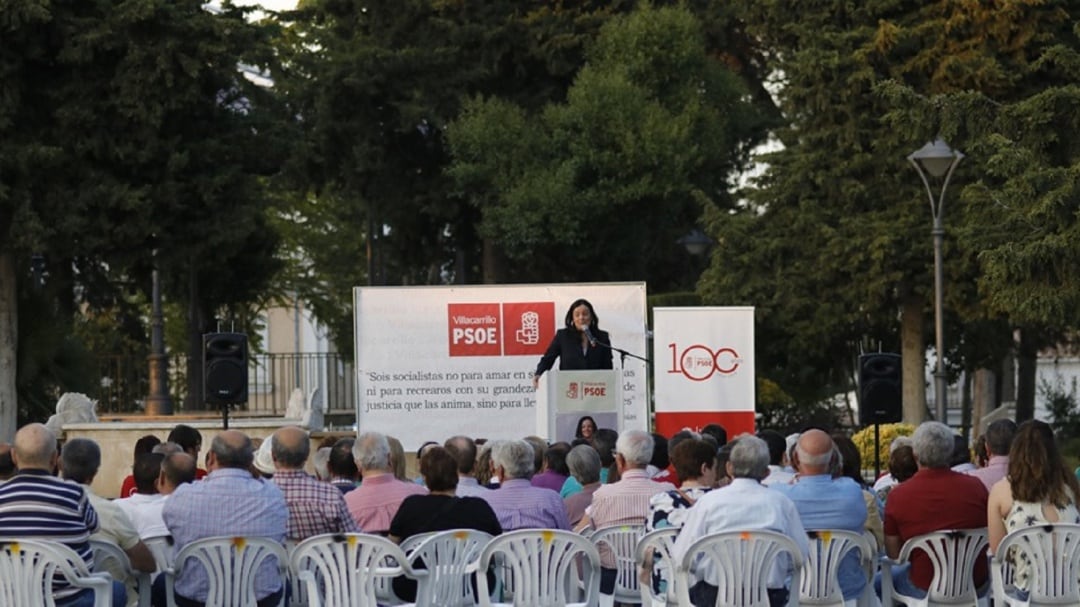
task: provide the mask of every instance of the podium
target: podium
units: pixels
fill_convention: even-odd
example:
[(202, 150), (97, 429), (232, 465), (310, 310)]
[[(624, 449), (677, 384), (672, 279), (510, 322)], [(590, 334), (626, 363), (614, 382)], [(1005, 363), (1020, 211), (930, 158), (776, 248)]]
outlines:
[(537, 428), (550, 442), (563, 441), (569, 442), (574, 439), (578, 421), (582, 416), (591, 416), (596, 422), (598, 428), (611, 428), (621, 432), (623, 426), (620, 372), (613, 370), (595, 370), (565, 371), (551, 370), (543, 376), (537, 400)]

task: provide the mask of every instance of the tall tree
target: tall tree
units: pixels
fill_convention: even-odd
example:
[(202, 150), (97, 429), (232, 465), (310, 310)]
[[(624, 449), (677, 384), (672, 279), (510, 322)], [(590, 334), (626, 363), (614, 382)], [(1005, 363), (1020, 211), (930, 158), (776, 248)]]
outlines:
[[(58, 295), (58, 317), (74, 313), (77, 303), (92, 305), (109, 299), (100, 291), (114, 281), (142, 283), (154, 262), (171, 278), (187, 286), (197, 274), (209, 296), (191, 306), (210, 307), (251, 298), (273, 269), (274, 234), (266, 228), (262, 174), (274, 172), (276, 147), (267, 94), (240, 75), (238, 62), (262, 66), (270, 56), (266, 34), (235, 9), (212, 15), (195, 1), (132, 0), (96, 0), (91, 2), (9, 3), (0, 8), (5, 41), (0, 60), (6, 94), (0, 102), (0, 176), (0, 227), (6, 232), (0, 252), (25, 261), (31, 252), (44, 253), (51, 276), (66, 280), (67, 291)], [(15, 427), (1, 398), (4, 429)]]
[(450, 169), (466, 196), (482, 212), (481, 235), (496, 242), (514, 264), (511, 280), (625, 280), (646, 277), (660, 291), (682, 276), (679, 270), (686, 260), (676, 241), (695, 224), (703, 206), (731, 207), (728, 178), (745, 162), (744, 150), (760, 136), (762, 123), (735, 74), (707, 55), (701, 23), (685, 8), (653, 8), (646, 5), (629, 14), (612, 18), (603, 28), (563, 103), (551, 103), (536, 112), (503, 99), (474, 98), (448, 132), (455, 161)]

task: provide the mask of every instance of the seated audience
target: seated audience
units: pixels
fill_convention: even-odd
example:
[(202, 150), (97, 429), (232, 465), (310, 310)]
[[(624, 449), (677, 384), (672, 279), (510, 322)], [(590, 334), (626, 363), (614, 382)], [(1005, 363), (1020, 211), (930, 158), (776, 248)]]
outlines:
[(769, 470), (769, 474), (766, 478), (762, 480), (762, 484), (768, 485), (782, 483), (790, 483), (794, 477), (794, 473), (784, 469), (783, 462), (787, 448), (786, 440), (783, 435), (774, 430), (766, 429), (757, 434), (768, 446), (770, 455)]
[(330, 477), (328, 463), (330, 453), (333, 446), (327, 446), (318, 448), (312, 458), (312, 464), (315, 478), (320, 481), (329, 483)]
[[(133, 463), (133, 467), (141, 455), (151, 453), (154, 448), (161, 443), (160, 439), (153, 435), (145, 435), (137, 440), (134, 448)], [(131, 496), (136, 492), (134, 474), (130, 474), (123, 479), (119, 497), (123, 498)]]
[[(178, 445), (195, 460), (197, 466), (202, 443), (202, 435), (196, 428), (182, 424), (178, 424), (169, 434), (166, 442), (174, 443)], [(207, 474), (207, 470), (196, 467), (196, 480), (204, 478)]]
[(558, 494), (552, 491), (532, 486), (530, 481), (535, 463), (532, 446), (524, 440), (494, 441), (491, 450), (493, 474), (501, 480), (500, 487), (485, 497), (495, 512), (503, 531), (532, 528), (570, 530), (566, 509)]
[(966, 439), (960, 435), (954, 435), (954, 448), (950, 464), (953, 471), (965, 473), (969, 473), (977, 469), (972, 460), (972, 455), (970, 447)]
[[(904, 542), (916, 536), (940, 530), (985, 528), (988, 494), (981, 481), (968, 475), (953, 471), (950, 467), (955, 449), (955, 433), (947, 426), (934, 420), (920, 424), (913, 435), (911, 445), (919, 469), (913, 477), (891, 490), (885, 509), (885, 553), (891, 558), (896, 559)], [(924, 597), (933, 575), (933, 564), (926, 552), (916, 551), (911, 558), (910, 565), (893, 567), (894, 588), (902, 594), (917, 597)], [(980, 588), (987, 580), (987, 563), (985, 559), (977, 559), (974, 573), (974, 584)], [(875, 584), (880, 589), (880, 579)]]
[[(1008, 474), (994, 485), (990, 493), (988, 509), (989, 552), (994, 553), (1006, 534), (1021, 528), (1051, 523), (1080, 524), (1077, 500), (1080, 495), (1080, 486), (1074, 474), (1069, 471), (1060, 455), (1050, 426), (1040, 421), (1031, 420), (1022, 423), (1016, 433), (1009, 452)], [(1014, 549), (1007, 556), (1013, 567), (1015, 586), (1025, 600), (1029, 586), (1031, 564), (1025, 560), (1025, 554)]]
[[(878, 492), (882, 489), (890, 485), (896, 484), (896, 482), (888, 472), (884, 472), (873, 484), (872, 489), (874, 492)], [(890, 454), (898, 448), (905, 445), (911, 446), (913, 439), (909, 436), (898, 436), (890, 444), (889, 450)]]
[(654, 447), (652, 457), (646, 469), (647, 475), (658, 482), (669, 482), (676, 485), (674, 479), (669, 479), (667, 471), (670, 465), (669, 448), (669, 443), (668, 439), (659, 433), (654, 432), (650, 434), (652, 435)]
[[(862, 534), (867, 517), (867, 510), (862, 485), (843, 475), (834, 478), (829, 467), (838, 452), (830, 436), (817, 428), (800, 433), (792, 459), (792, 463), (797, 473), (796, 480), (790, 484), (773, 484), (771, 488), (787, 496), (795, 505), (804, 528), (808, 530), (844, 530)], [(852, 550), (841, 560), (838, 573), (839, 584), (845, 601), (855, 601), (862, 593), (867, 581), (858, 552)]]
[[(769, 530), (787, 535), (796, 543), (805, 558), (809, 552), (808, 538), (794, 503), (780, 492), (765, 487), (761, 482), (769, 473), (770, 451), (764, 440), (752, 435), (745, 435), (738, 438), (726, 465), (728, 473), (733, 479), (730, 485), (722, 489), (709, 492), (700, 498), (689, 511), (689, 515), (673, 546), (672, 555), (676, 562), (683, 561), (692, 543), (707, 535), (728, 531)], [(704, 558), (695, 565), (689, 590), (690, 598), (694, 605), (716, 605), (720, 577), (715, 565)], [(781, 554), (769, 572), (767, 583), (770, 607), (782, 607), (787, 604), (791, 589), (785, 585), (793, 564), (787, 554)]]
[(332, 486), (316, 479), (303, 470), (310, 451), (310, 440), (306, 431), (296, 426), (287, 426), (276, 431), (273, 435), (271, 455), (275, 469), (273, 481), (282, 490), (289, 512), (286, 539), (298, 543), (313, 536), (330, 533), (355, 533), (361, 530), (348, 510), (342, 493)]
[(425, 488), (415, 483), (398, 478), (393, 471), (393, 459), (391, 452), (389, 437), (374, 431), (359, 434), (353, 448), (354, 457), (362, 477), (361, 485), (346, 494), (345, 499), (349, 511), (360, 528), (369, 533), (386, 534), (393, 518), (403, 500), (410, 495), (428, 494)]
[(577, 480), (582, 489), (564, 499), (570, 526), (576, 528), (585, 515), (585, 510), (591, 503), (596, 490), (601, 486), (600, 479), (600, 472), (601, 466), (599, 457), (592, 445), (584, 444), (572, 448), (566, 458), (567, 464), (573, 478)]
[(612, 429), (604, 428), (598, 429), (593, 439), (593, 445), (597, 452), (600, 458), (602, 466), (601, 473), (601, 482), (605, 484), (618, 481), (614, 454), (616, 443), (618, 439), (618, 432)]
[[(675, 467), (675, 476), (684, 480), (679, 488), (655, 494), (650, 498), (648, 515), (646, 519), (646, 532), (666, 528), (682, 528), (690, 509), (701, 497), (714, 488), (717, 470), (716, 465), (716, 450), (711, 443), (701, 439), (690, 438), (679, 441), (671, 453), (671, 462)], [(652, 560), (652, 581), (654, 593), (663, 597), (667, 591), (668, 581), (664, 575), (666, 568), (661, 562), (659, 553), (654, 553)]]
[[(91, 504), (85, 486), (53, 477), (53, 471), (58, 464), (57, 441), (52, 431), (42, 424), (32, 423), (22, 427), (15, 433), (12, 456), (19, 473), (0, 486), (0, 537), (34, 539), (59, 542), (74, 550), (89, 568), (93, 567), (93, 554), (89, 542), (90, 535), (99, 529), (98, 515)], [(52, 584), (52, 594), (57, 607), (92, 607), (95, 603), (92, 589), (79, 589), (61, 578), (56, 578)], [(115, 580), (112, 585), (113, 595), (112, 607), (124, 607), (127, 598), (125, 585)]]
[(985, 446), (988, 458), (984, 466), (967, 473), (980, 479), (989, 491), (995, 484), (1006, 476), (1009, 466), (1009, 455), (1013, 439), (1017, 431), (1016, 423), (1009, 419), (1000, 419), (990, 424), (985, 435)]
[(701, 429), (701, 434), (703, 438), (706, 436), (712, 437), (715, 441), (718, 449), (724, 446), (728, 442), (726, 429), (722, 425), (713, 423), (714, 424), (708, 424)]
[(888, 464), (888, 470), (895, 484), (889, 485), (880, 490), (877, 494), (883, 504), (887, 504), (888, 495), (895, 487), (909, 479), (917, 472), (918, 468), (911, 446), (904, 445), (892, 452)]
[(559, 492), (570, 475), (566, 462), (566, 458), (571, 446), (565, 442), (558, 442), (547, 448), (543, 456), (543, 466), (542, 471), (531, 478), (531, 484), (536, 487), (546, 488)]
[(141, 539), (169, 535), (161, 517), (161, 513), (166, 496), (158, 492), (157, 482), (162, 470), (162, 466), (165, 456), (161, 454), (147, 453), (138, 457), (134, 467), (134, 475), (136, 492), (129, 497), (117, 499), (113, 502), (129, 517)]
[[(618, 525), (644, 525), (649, 511), (650, 498), (659, 491), (676, 490), (670, 483), (656, 483), (650, 479), (646, 470), (652, 457), (653, 437), (643, 430), (629, 430), (621, 434), (617, 442), (615, 459), (620, 479), (616, 482), (601, 486), (594, 494), (585, 516), (575, 529), (580, 530), (587, 527), (598, 529)], [(608, 595), (613, 593), (617, 575), (614, 556), (609, 546), (600, 545), (601, 565), (601, 580), (600, 593)]]
[[(282, 543), (285, 539), (289, 514), (283, 493), (273, 482), (253, 477), (250, 471), (255, 456), (251, 439), (240, 431), (226, 430), (214, 436), (207, 458), (208, 474), (201, 482), (182, 484), (165, 502), (163, 518), (173, 537), (177, 552), (196, 540), (220, 536), (259, 537)], [(174, 599), (179, 607), (201, 605), (207, 601), (208, 577), (202, 565), (193, 560), (186, 560), (177, 576), (174, 588)], [(254, 585), (259, 607), (270, 607), (280, 604), (284, 590), (283, 581), (278, 574), (277, 563), (272, 558), (263, 562), (255, 574)], [(165, 576), (159, 576), (154, 583), (154, 605), (165, 605)]]
[(402, 481), (411, 481), (407, 476), (407, 465), (405, 453), (402, 443), (397, 438), (390, 436), (386, 436), (390, 449), (391, 472), (396, 479)]
[(329, 483), (344, 494), (356, 488), (359, 473), (352, 450), (356, 439), (346, 437), (339, 439), (333, 444), (327, 463), (328, 470), (330, 477)]
[(476, 443), (469, 437), (459, 435), (450, 438), (445, 442), (444, 447), (457, 463), (458, 479), (456, 494), (462, 496), (485, 497), (491, 490), (480, 483), (476, 477), (476, 469), (478, 456)]
[[(98, 515), (99, 529), (89, 537), (93, 540), (103, 540), (116, 545), (127, 554), (131, 567), (139, 571), (150, 573), (156, 571), (156, 563), (150, 550), (141, 540), (138, 532), (129, 517), (113, 501), (95, 495), (90, 487), (100, 468), (101, 462), (101, 448), (92, 440), (84, 438), (73, 438), (66, 442), (62, 450), (60, 464), (62, 478), (83, 486), (91, 505)], [(107, 570), (112, 579), (124, 583), (129, 594), (135, 592), (137, 579), (129, 577), (124, 569), (111, 563)]]
[[(416, 534), (457, 529), (473, 529), (485, 532), (493, 536), (500, 534), (502, 529), (491, 506), (482, 498), (469, 496), (457, 497), (455, 491), (459, 479), (457, 460), (443, 447), (436, 445), (426, 449), (420, 459), (420, 471), (429, 492), (425, 495), (414, 495), (404, 498), (389, 527), (389, 538), (398, 544)], [(416, 581), (402, 577), (393, 579), (394, 594), (407, 601), (415, 601)], [(417, 563), (418, 567), (422, 568), (424, 563)]]
[(873, 535), (880, 550), (884, 544), (883, 523), (882, 519), (883, 515), (884, 504), (869, 487), (863, 477), (861, 455), (858, 448), (849, 436), (842, 434), (835, 434), (831, 437), (840, 460), (831, 464), (833, 466), (839, 465), (839, 469), (833, 469), (833, 477), (843, 476), (849, 478), (861, 488), (867, 512), (864, 529)]

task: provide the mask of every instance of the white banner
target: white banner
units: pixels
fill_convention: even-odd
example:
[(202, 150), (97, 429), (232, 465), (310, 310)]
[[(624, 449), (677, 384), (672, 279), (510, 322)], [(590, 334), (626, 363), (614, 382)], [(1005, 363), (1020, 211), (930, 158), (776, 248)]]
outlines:
[[(646, 350), (646, 304), (644, 283), (587, 283), (583, 284), (420, 287), (362, 287), (354, 289), (358, 403), (357, 420), (360, 431), (373, 430), (397, 437), (407, 449), (415, 449), (426, 440), (442, 441), (455, 434), (492, 439), (518, 438), (548, 433), (537, 425), (536, 396), (531, 381), (532, 373), (574, 300), (583, 297), (592, 303), (601, 328), (610, 334), (612, 346), (643, 356)], [(645, 363), (614, 353), (615, 369), (622, 369), (623, 429), (648, 429)]]
[(755, 409), (754, 311), (752, 307), (686, 307), (682, 308), (653, 308), (655, 409), (658, 415), (662, 412), (751, 412)]

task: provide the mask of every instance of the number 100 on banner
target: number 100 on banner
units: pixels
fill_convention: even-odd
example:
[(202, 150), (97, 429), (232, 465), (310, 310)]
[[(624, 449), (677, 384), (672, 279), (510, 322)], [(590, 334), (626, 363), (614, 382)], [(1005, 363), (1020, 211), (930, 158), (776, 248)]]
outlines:
[(657, 412), (722, 411), (753, 411), (755, 404), (754, 339), (753, 307), (730, 308), (710, 307), (706, 308), (654, 308), (654, 344), (658, 345), (656, 354), (664, 362), (654, 366), (655, 403)]

